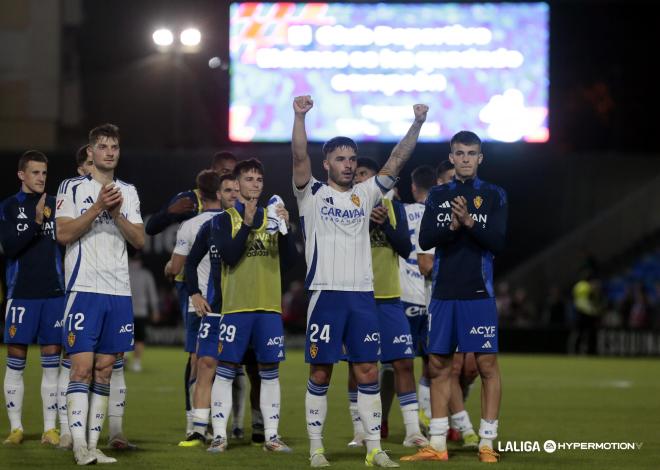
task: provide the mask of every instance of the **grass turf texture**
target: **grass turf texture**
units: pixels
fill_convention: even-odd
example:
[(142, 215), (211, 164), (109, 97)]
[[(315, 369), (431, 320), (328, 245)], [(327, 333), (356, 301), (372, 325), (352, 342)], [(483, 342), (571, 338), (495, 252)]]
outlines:
[[(609, 469), (630, 468), (660, 468), (660, 361), (651, 359), (580, 358), (572, 357), (503, 355), (500, 359), (504, 388), (499, 437), (503, 447), (506, 441), (538, 441), (542, 450), (545, 439), (561, 442), (644, 442), (641, 450), (614, 451), (559, 450), (551, 454), (544, 452), (503, 452), (498, 468), (514, 469), (589, 468)], [(290, 351), (280, 373), (283, 396), (280, 431), (285, 442), (294, 448), (293, 454), (271, 454), (249, 444), (249, 409), (246, 415), (246, 440), (242, 442), (231, 441), (227, 453), (211, 455), (201, 448), (178, 448), (177, 444), (184, 436), (183, 389), (184, 353), (175, 348), (147, 348), (143, 373), (127, 372), (128, 399), (124, 425), (126, 435), (140, 447), (136, 452), (106, 452), (120, 461), (114, 466), (122, 468), (186, 469), (213, 466), (223, 468), (309, 468), (304, 411), (304, 401), (308, 370), (301, 351)], [(32, 347), (25, 375), (26, 394), (23, 409), (23, 423), (27, 437), (22, 445), (14, 447), (0, 446), (0, 468), (15, 469), (38, 468), (72, 468), (72, 453), (42, 446), (39, 442), (42, 431), (42, 417), (39, 387), (41, 374), (37, 347)], [(364, 450), (345, 447), (352, 435), (346, 391), (346, 364), (338, 364), (335, 369), (329, 393), (329, 411), (324, 431), (326, 454), (333, 468), (364, 468)], [(475, 451), (465, 451), (450, 443), (450, 462), (401, 462), (402, 468), (420, 467), (474, 468), (479, 465)], [(382, 443), (395, 459), (412, 452), (401, 445), (405, 434), (396, 397), (390, 415), (390, 438)], [(468, 400), (467, 407), (476, 430), (479, 424), (479, 383), (478, 379)], [(6, 412), (2, 412), (0, 426), (2, 441), (9, 431)], [(107, 418), (99, 447), (104, 450), (107, 442)], [(3, 346), (0, 350), (4, 358), (6, 350)]]

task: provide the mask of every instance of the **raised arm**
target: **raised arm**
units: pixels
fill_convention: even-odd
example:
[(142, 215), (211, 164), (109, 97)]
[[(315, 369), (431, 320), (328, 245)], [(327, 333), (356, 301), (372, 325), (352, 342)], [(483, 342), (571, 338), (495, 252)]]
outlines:
[(407, 133), (399, 143), (395, 146), (386, 162), (379, 173), (396, 177), (410, 157), (416, 145), (422, 125), (425, 121), (429, 107), (424, 104), (415, 104), (413, 107), (415, 119)]
[(306, 114), (313, 106), (313, 102), (310, 96), (299, 96), (295, 98), (293, 103), (294, 115), (294, 122), (292, 136), (293, 174), (293, 180), (295, 185), (300, 188), (305, 186), (310, 181), (311, 175), (311, 163), (310, 158), (307, 152), (307, 137), (305, 127), (305, 118)]

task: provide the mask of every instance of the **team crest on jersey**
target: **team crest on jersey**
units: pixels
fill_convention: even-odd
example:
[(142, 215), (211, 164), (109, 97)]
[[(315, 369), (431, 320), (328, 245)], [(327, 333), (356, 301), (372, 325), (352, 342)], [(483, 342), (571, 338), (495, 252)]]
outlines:
[(11, 325), (9, 329), (9, 335), (12, 339), (14, 337), (17, 331), (17, 329), (15, 325)]
[(316, 357), (318, 353), (318, 347), (316, 343), (312, 343), (310, 347), (310, 356), (312, 359), (316, 358)]
[(360, 207), (360, 199), (356, 194), (352, 194), (351, 196), (351, 200), (356, 207)]
[(69, 346), (69, 347), (73, 347), (74, 343), (75, 345), (75, 340), (76, 338), (74, 333), (73, 332), (69, 332), (67, 339)]
[(480, 196), (476, 196), (473, 201), (475, 208), (478, 209), (480, 208), (483, 202), (483, 198)]
[(222, 353), (223, 347), (223, 343), (221, 342), (218, 343), (218, 347), (217, 351), (218, 355)]
[(47, 219), (50, 217), (52, 212), (50, 207), (46, 206), (43, 210), (43, 216)]

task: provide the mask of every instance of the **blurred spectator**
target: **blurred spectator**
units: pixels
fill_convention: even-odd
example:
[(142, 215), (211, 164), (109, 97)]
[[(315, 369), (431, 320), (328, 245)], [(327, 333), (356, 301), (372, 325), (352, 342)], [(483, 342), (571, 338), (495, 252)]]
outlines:
[(154, 320), (154, 324), (162, 326), (175, 326), (182, 320), (182, 316), (180, 310), (177, 299), (178, 299), (176, 292), (173, 286), (159, 286), (159, 310), (160, 314), (158, 318)]
[(524, 328), (532, 327), (534, 322), (534, 307), (528, 298), (526, 290), (520, 287), (515, 290), (510, 303), (511, 315), (514, 326)]
[(496, 304), (499, 317), (499, 321), (500, 325), (509, 325), (512, 323), (511, 306), (511, 298), (509, 290), (509, 284), (505, 281), (498, 283), (496, 289)]
[(290, 285), (288, 291), (283, 295), (282, 302), (282, 318), (284, 325), (288, 332), (293, 333), (304, 333), (306, 329), (306, 325), (308, 301), (304, 288), (303, 282), (297, 281), (293, 281)]
[(132, 297), (132, 301), (134, 314), (134, 352), (132, 358), (131, 365), (132, 371), (139, 372), (142, 370), (141, 362), (144, 350), (144, 345), (146, 333), (146, 327), (150, 317), (155, 318), (159, 317), (158, 308), (158, 298), (155, 280), (151, 272), (143, 267), (140, 252), (133, 254), (129, 260), (129, 273)]
[(625, 309), (622, 313), (627, 322), (627, 326), (632, 329), (643, 329), (651, 326), (652, 310), (652, 305), (642, 283), (637, 281), (632, 287), (630, 292), (629, 301), (624, 301), (623, 306)]
[(562, 327), (567, 325), (567, 305), (565, 299), (563, 298), (559, 287), (555, 285), (550, 287), (549, 291), (542, 310), (542, 321), (545, 326), (556, 327)]
[(577, 315), (577, 334), (575, 338), (574, 352), (579, 353), (596, 354), (597, 329), (600, 317), (604, 311), (604, 298), (602, 292), (600, 280), (594, 278), (591, 272), (585, 272), (584, 278), (576, 283), (573, 289), (573, 306)]

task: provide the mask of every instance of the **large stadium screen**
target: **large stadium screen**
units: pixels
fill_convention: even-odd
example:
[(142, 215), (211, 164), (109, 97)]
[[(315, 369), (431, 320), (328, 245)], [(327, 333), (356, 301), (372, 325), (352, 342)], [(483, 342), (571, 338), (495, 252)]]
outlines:
[(548, 140), (548, 36), (549, 8), (546, 3), (418, 4), (285, 3), (233, 3), (230, 8), (230, 61), (231, 83), (229, 134), (233, 141), (289, 141), (291, 134), (293, 96), (310, 94), (316, 105), (307, 119), (307, 130), (310, 140), (323, 141), (337, 135), (345, 135), (361, 141), (397, 141), (407, 131), (413, 115), (411, 104), (426, 103), (431, 109), (421, 136), (421, 141), (447, 141), (457, 130), (474, 130), (486, 140), (544, 142)]

